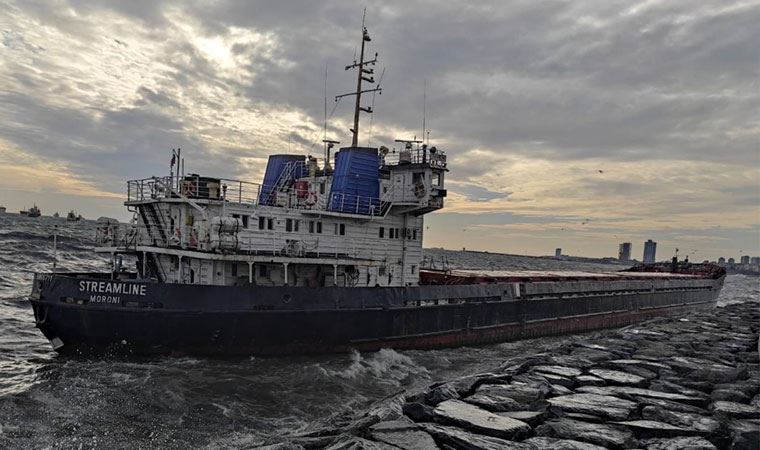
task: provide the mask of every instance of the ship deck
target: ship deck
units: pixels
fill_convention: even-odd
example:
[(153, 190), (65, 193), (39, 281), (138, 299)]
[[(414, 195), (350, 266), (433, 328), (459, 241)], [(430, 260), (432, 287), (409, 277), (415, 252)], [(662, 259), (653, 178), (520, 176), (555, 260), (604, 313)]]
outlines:
[(631, 272), (627, 271), (607, 272), (563, 271), (539, 270), (512, 270), (508, 271), (496, 270), (466, 270), (462, 269), (445, 271), (420, 270), (421, 284), (467, 284), (500, 283), (508, 282), (515, 283), (538, 282), (575, 281), (613, 281), (654, 279), (663, 280), (676, 279), (680, 280), (705, 278), (707, 274), (697, 273), (647, 272)]

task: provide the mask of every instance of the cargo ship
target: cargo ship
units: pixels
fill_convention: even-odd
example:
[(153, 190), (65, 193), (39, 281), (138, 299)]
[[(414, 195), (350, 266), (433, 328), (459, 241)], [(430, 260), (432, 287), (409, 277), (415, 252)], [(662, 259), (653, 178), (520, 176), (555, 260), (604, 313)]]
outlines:
[[(614, 273), (558, 272), (481, 272), (423, 268), (424, 215), (442, 209), (447, 195), (445, 180), (449, 169), (445, 152), (418, 139), (394, 141), (398, 148), (359, 146), (359, 115), (373, 111), (361, 106), (362, 95), (381, 91), (379, 84), (371, 88), (377, 57), (365, 59), (365, 46), (371, 39), (363, 28), (360, 58), (345, 68), (357, 70), (357, 90), (337, 97), (355, 96), (351, 144), (330, 155), (337, 142), (324, 139), (323, 155), (279, 154), (269, 156), (262, 184), (185, 172), (180, 149), (172, 153), (169, 175), (128, 181), (125, 205), (134, 215), (132, 222), (98, 221), (95, 250), (110, 256), (111, 269), (102, 273), (36, 273), (30, 298), (36, 325), (59, 353), (80, 354), (108, 352), (134, 354), (274, 355), (377, 350), (381, 348), (425, 348), (492, 343), (514, 339), (622, 326), (658, 316), (714, 307), (726, 273), (714, 266), (677, 263), (651, 265)], [(134, 267), (124, 267), (124, 256), (137, 262)]]
[(20, 211), (19, 214), (25, 216), (31, 217), (33, 218), (37, 218), (41, 216), (41, 211), (37, 206), (36, 204), (28, 210), (25, 209)]
[(77, 222), (82, 220), (83, 218), (82, 216), (78, 214), (73, 210), (71, 210), (67, 215), (66, 220), (70, 222)]

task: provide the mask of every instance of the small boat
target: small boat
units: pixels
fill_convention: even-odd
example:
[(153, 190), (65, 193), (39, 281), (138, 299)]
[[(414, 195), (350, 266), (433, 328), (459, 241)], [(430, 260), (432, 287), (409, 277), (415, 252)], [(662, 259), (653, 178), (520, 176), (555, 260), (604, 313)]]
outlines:
[(56, 211), (53, 215), (54, 218), (60, 218), (60, 214), (57, 212)]
[(78, 221), (82, 220), (82, 216), (77, 214), (76, 213), (74, 210), (71, 210), (67, 215), (67, 221), (71, 221), (70, 222), (74, 221)]
[(6, 207), (2, 206), (0, 206), (0, 214), (2, 214), (6, 213)]
[(36, 218), (41, 216), (41, 212), (39, 208), (35, 204), (33, 207), (27, 210), (26, 209), (19, 211), (20, 215), (25, 216)]

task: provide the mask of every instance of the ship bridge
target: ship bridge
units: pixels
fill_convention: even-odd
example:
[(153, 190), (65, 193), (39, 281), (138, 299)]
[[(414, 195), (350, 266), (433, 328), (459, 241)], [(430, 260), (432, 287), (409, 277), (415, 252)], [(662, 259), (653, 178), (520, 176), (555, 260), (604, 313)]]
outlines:
[[(256, 277), (272, 278), (272, 271), (281, 273), (272, 284), (289, 284), (300, 277), (293, 267), (321, 268), (319, 285), (360, 283), (346, 279), (360, 277), (363, 285), (400, 285), (417, 284), (423, 232), (422, 215), (441, 208), (446, 194), (444, 179), (447, 169), (445, 152), (422, 145), (414, 146), (405, 143), (401, 149), (358, 147), (342, 147), (329, 162), (310, 156), (286, 154), (270, 156), (262, 183), (192, 174), (153, 177), (128, 181), (125, 205), (135, 214), (131, 224), (104, 223), (99, 226), (96, 237), (99, 251), (113, 254), (132, 253), (138, 256), (141, 273), (164, 281), (218, 283), (262, 282)], [(223, 265), (224, 270), (202, 268)], [(346, 277), (346, 268), (357, 273)]]

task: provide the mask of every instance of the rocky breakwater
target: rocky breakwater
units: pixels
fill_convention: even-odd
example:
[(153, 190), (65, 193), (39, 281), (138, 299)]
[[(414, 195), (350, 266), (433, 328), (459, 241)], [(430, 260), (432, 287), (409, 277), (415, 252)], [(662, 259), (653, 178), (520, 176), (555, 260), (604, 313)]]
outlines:
[(451, 449), (474, 450), (516, 449), (671, 449), (760, 449), (760, 370), (758, 348), (760, 313), (757, 303), (743, 303), (678, 318), (665, 318), (622, 329), (570, 337), (563, 343), (535, 354), (509, 359), (494, 371), (432, 385), (422, 392), (403, 393), (380, 403), (357, 419), (347, 419), (333, 428), (293, 438), (289, 442), (272, 445), (270, 449), (326, 448), (331, 450), (348, 449)]

